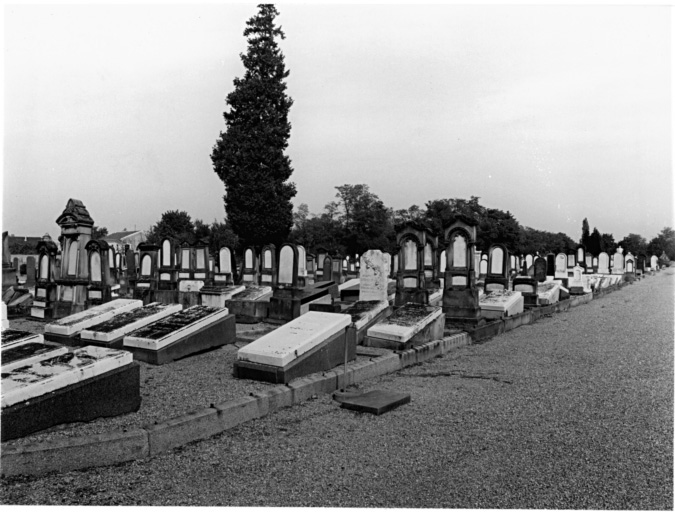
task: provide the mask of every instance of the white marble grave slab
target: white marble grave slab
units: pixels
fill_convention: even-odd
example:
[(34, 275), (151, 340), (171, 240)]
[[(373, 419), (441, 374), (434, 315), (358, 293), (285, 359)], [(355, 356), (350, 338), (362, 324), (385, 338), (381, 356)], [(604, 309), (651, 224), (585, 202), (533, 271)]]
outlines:
[[(177, 312), (183, 309), (182, 304), (163, 304), (158, 302), (154, 302), (130, 312), (123, 313), (108, 321), (96, 325), (81, 331), (80, 336), (82, 340), (92, 340), (104, 342), (110, 342), (144, 326)], [(111, 330), (111, 324), (123, 323)]]
[(1, 350), (12, 348), (29, 343), (44, 343), (44, 338), (42, 334), (38, 334), (25, 331), (21, 331), (12, 329), (7, 329), (2, 332), (1, 337)]
[(109, 320), (119, 314), (142, 307), (143, 303), (142, 300), (124, 299), (117, 299), (112, 301), (63, 318), (54, 322), (50, 323), (45, 326), (45, 333), (50, 333), (68, 336), (78, 333), (91, 326)]
[(85, 346), (73, 350), (69, 353), (35, 363), (28, 368), (22, 367), (10, 372), (3, 374), (1, 406), (3, 408), (35, 398), (56, 390), (94, 377), (132, 363), (133, 357), (130, 352), (93, 346)]
[(483, 316), (492, 317), (496, 316), (490, 313), (498, 314), (498, 316), (511, 316), (523, 312), (524, 308), (524, 300), (521, 292), (508, 290), (494, 290), (480, 298), (479, 303)]
[(245, 289), (232, 296), (233, 301), (234, 300), (267, 301), (269, 300), (273, 293), (273, 290), (271, 286), (247, 285)]
[(6, 304), (2, 301), (1, 318), (1, 327), (0, 327), (2, 330), (10, 328), (9, 327), (9, 322), (7, 316), (7, 308)]
[(346, 289), (360, 285), (360, 279), (358, 278), (353, 278), (348, 280), (343, 283), (338, 285), (338, 290), (341, 291), (344, 289)]
[(443, 290), (444, 289), (441, 288), (437, 289), (433, 289), (429, 290), (428, 301), (429, 299), (429, 304), (433, 306), (437, 305), (442, 301), (443, 295)]
[[(123, 344), (125, 346), (141, 348), (149, 350), (159, 350), (194, 333), (199, 330), (227, 316), (230, 311), (226, 308), (213, 308), (212, 312), (200, 318), (195, 321), (174, 330), (161, 337), (155, 339), (143, 336), (143, 331), (147, 329), (151, 329), (153, 325), (159, 324), (162, 322), (169, 322), (174, 315), (180, 315), (184, 312), (178, 312), (171, 315), (130, 333), (124, 337)], [(183, 311), (187, 314), (195, 308), (201, 308), (204, 306), (193, 306)]]
[[(352, 322), (353, 327), (359, 330), (361, 329), (377, 316), (381, 312), (386, 309), (389, 305), (388, 300), (383, 300), (372, 304), (371, 308), (366, 311), (359, 312), (360, 318), (356, 322)], [(358, 308), (362, 301), (357, 301), (353, 306), (344, 311), (345, 314), (351, 314), (350, 311), (353, 308)]]
[(301, 305), (300, 310), (300, 315), (304, 315), (310, 311), (310, 304), (332, 304), (332, 298), (330, 294), (326, 294), (312, 301), (305, 304)]
[(407, 325), (405, 323), (397, 323), (401, 317), (405, 313), (408, 303), (397, 310), (394, 314), (384, 321), (380, 322), (368, 329), (367, 336), (377, 338), (384, 339), (401, 343), (405, 343), (431, 323), (437, 319), (443, 314), (442, 307), (427, 306), (428, 314), (417, 321), (413, 324)]
[(37, 362), (64, 354), (68, 352), (70, 348), (63, 346), (59, 346), (53, 345), (49, 351), (33, 355), (11, 362), (2, 364), (2, 373), (7, 373), (21, 367), (30, 366)]
[(273, 331), (252, 342), (238, 351), (237, 359), (247, 361), (279, 367), (284, 367), (297, 358), (311, 350), (350, 325), (351, 321), (350, 315), (310, 311)]
[(197, 280), (183, 279), (178, 282), (178, 292), (196, 292), (200, 291), (205, 284), (203, 280)]
[(560, 288), (560, 283), (557, 281), (547, 281), (539, 284), (537, 290), (538, 300), (539, 304), (543, 305), (547, 305), (552, 304), (559, 302)]

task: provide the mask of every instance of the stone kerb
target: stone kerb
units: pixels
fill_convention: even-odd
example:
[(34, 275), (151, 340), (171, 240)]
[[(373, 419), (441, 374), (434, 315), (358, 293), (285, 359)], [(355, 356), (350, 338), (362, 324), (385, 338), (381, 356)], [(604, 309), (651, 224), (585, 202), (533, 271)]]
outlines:
[[(141, 428), (24, 445), (2, 444), (2, 476), (43, 474), (55, 471), (64, 471), (111, 465), (154, 456), (182, 445), (210, 437), (254, 419), (260, 418), (281, 408), (297, 404), (317, 395), (334, 392), (345, 384), (344, 368), (339, 368), (297, 379), (286, 385), (276, 386), (264, 392), (200, 409), (160, 423)], [(535, 321), (539, 317), (529, 312), (524, 312), (519, 319), (511, 318), (509, 329), (502, 320), (487, 324), (498, 328), (476, 340), (473, 334), (461, 332), (406, 350), (371, 358), (369, 361), (353, 362), (348, 365), (346, 375), (348, 385), (397, 371), (407, 366), (424, 362), (439, 356), (453, 349), (486, 339), (517, 326)], [(555, 305), (555, 312), (566, 311), (569, 307), (589, 302), (594, 296), (590, 293), (560, 302)], [(603, 295), (613, 290), (607, 289)]]

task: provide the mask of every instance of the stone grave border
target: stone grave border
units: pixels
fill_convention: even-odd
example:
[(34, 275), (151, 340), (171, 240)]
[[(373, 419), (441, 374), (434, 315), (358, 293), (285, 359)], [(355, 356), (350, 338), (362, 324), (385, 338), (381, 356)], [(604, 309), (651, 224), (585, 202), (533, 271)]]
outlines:
[[(126, 429), (105, 433), (19, 445), (1, 444), (1, 464), (2, 476), (26, 475), (38, 475), (112, 465), (153, 457), (192, 442), (206, 439), (252, 420), (261, 418), (279, 409), (300, 403), (315, 395), (328, 394), (345, 387), (345, 369), (340, 368), (297, 379), (285, 385), (277, 385), (267, 391), (209, 406), (159, 423), (139, 428)], [(346, 386), (352, 385), (436, 358), (454, 349), (482, 341), (525, 324), (532, 323), (544, 316), (590, 302), (595, 296), (600, 297), (621, 288), (625, 284), (621, 283), (584, 295), (574, 296), (552, 305), (528, 310), (523, 313), (491, 322), (483, 328), (470, 333), (461, 331), (410, 349), (371, 358), (367, 361), (348, 363), (346, 375)]]

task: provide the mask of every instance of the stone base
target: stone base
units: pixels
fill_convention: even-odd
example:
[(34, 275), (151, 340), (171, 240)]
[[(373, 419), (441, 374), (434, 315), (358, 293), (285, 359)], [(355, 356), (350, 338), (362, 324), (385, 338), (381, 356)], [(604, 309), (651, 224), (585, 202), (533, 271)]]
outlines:
[(234, 299), (226, 301), (226, 306), (231, 313), (235, 314), (236, 322), (246, 324), (259, 323), (267, 318), (269, 309), (269, 301), (265, 300), (241, 300)]
[(44, 332), (44, 338), (45, 340), (61, 344), (62, 345), (73, 347), (78, 347), (83, 345), (80, 342), (80, 334), (79, 332), (69, 335), (65, 335), (47, 332)]
[(157, 350), (125, 345), (124, 349), (132, 352), (134, 359), (155, 365), (162, 365), (187, 356), (221, 346), (234, 343), (236, 338), (236, 323), (234, 314), (228, 315), (197, 330), (183, 338)]
[(470, 330), (474, 330), (481, 327), (486, 324), (486, 319), (480, 316), (476, 317), (472, 316), (471, 317), (453, 316), (449, 316), (446, 312), (445, 320), (445, 324), (446, 328), (451, 329), (456, 329), (468, 331)]
[(294, 379), (318, 372), (330, 370), (344, 363), (345, 357), (345, 343), (347, 343), (347, 357), (349, 361), (356, 359), (356, 340), (353, 330), (343, 329), (320, 344), (283, 367), (241, 360), (235, 360), (233, 373), (236, 378), (249, 379), (267, 382), (285, 384)]
[(2, 442), (21, 437), (59, 424), (90, 421), (100, 417), (109, 417), (137, 411), (141, 405), (140, 386), (140, 367), (137, 362), (125, 366), (29, 400), (3, 409), (0, 417)]
[(328, 287), (316, 286), (303, 289), (287, 290), (276, 290), (274, 296), (270, 298), (267, 322), (280, 325), (290, 321), (309, 311), (309, 304), (319, 300), (323, 303), (332, 300)]

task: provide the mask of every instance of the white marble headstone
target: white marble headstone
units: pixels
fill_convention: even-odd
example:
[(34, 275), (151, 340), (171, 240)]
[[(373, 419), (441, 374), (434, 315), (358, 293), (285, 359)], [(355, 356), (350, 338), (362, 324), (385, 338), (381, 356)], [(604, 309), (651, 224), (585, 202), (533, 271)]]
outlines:
[(603, 274), (608, 274), (609, 272), (609, 256), (606, 252), (602, 252), (599, 254), (598, 261), (598, 273)]
[(568, 277), (567, 266), (567, 256), (563, 253), (557, 253), (555, 261), (555, 273), (554, 277), (557, 278), (563, 278), (563, 279)]
[(291, 246), (286, 245), (281, 248), (279, 258), (278, 279), (278, 283), (288, 285), (293, 283), (294, 252)]
[(413, 270), (417, 269), (417, 244), (411, 240), (407, 240), (403, 245), (404, 261), (404, 270)]
[(388, 283), (386, 268), (382, 252), (379, 250), (369, 250), (361, 256), (360, 263), (360, 278), (359, 301), (386, 301), (388, 297), (387, 283)]

